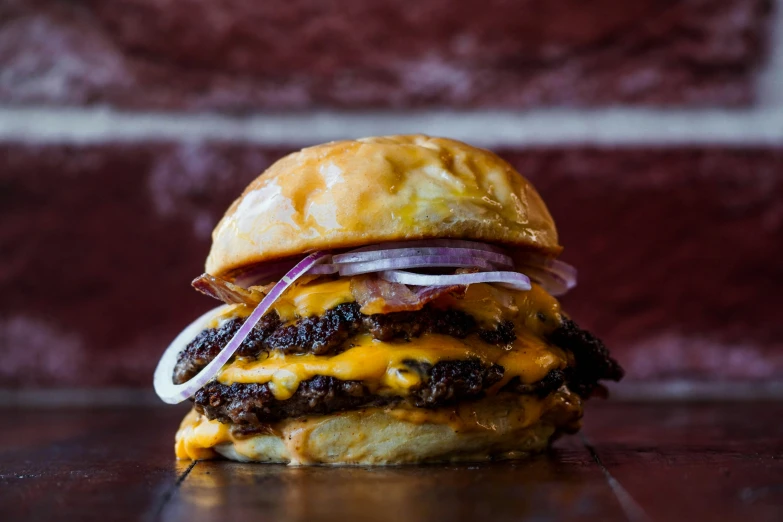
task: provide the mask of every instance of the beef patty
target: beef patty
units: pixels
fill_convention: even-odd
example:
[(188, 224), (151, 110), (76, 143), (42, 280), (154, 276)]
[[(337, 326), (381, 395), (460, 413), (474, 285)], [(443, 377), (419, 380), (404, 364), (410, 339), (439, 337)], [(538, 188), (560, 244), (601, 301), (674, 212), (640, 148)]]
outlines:
[(225, 385), (215, 381), (209, 383), (197, 392), (194, 398), (195, 408), (210, 419), (233, 424), (235, 433), (256, 433), (265, 429), (269, 423), (286, 418), (392, 404), (397, 402), (406, 401), (414, 406), (433, 408), (480, 397), (483, 391), (502, 379), (503, 369), (497, 365), (485, 366), (477, 360), (443, 361), (431, 366), (412, 361), (405, 362), (409, 370), (420, 374), (422, 380), (421, 384), (411, 389), (406, 397), (382, 396), (372, 393), (361, 381), (344, 381), (328, 376), (318, 376), (300, 383), (293, 396), (285, 400), (276, 400), (267, 384), (248, 384), (236, 383)]
[[(461, 401), (479, 398), (485, 390), (501, 380), (505, 369), (498, 365), (485, 366), (479, 360), (442, 361), (434, 365), (405, 360), (408, 370), (420, 374), (421, 384), (409, 390), (407, 396), (381, 396), (373, 393), (360, 381), (345, 381), (320, 375), (301, 383), (293, 396), (285, 400), (276, 400), (268, 384), (223, 384), (212, 381), (198, 391), (193, 399), (197, 410), (212, 419), (231, 424), (235, 434), (256, 433), (267, 428), (269, 423), (285, 418), (385, 405), (405, 401), (416, 407), (435, 408)], [(438, 333), (463, 338), (475, 332), (487, 343), (504, 346), (516, 339), (513, 322), (502, 323), (494, 330), (481, 329), (473, 317), (461, 311), (425, 307), (421, 311), (371, 315), (360, 314), (357, 303), (341, 304), (319, 316), (302, 319), (290, 324), (283, 324), (275, 312), (264, 316), (238, 350), (240, 357), (251, 358), (273, 350), (289, 353), (333, 354), (339, 352), (348, 338), (359, 333), (368, 333), (379, 340), (410, 339), (428, 333)], [(624, 373), (600, 340), (565, 317), (547, 337), (547, 341), (572, 353), (576, 365), (560, 370), (553, 370), (537, 383), (525, 384), (515, 377), (502, 391), (546, 396), (565, 384), (573, 391), (585, 397), (591, 394), (601, 379), (619, 380)], [(175, 383), (186, 382), (211, 361), (242, 325), (245, 319), (234, 319), (224, 323), (220, 328), (203, 330), (179, 356), (173, 378)], [(540, 314), (539, 319), (545, 322), (547, 318)]]
[[(476, 332), (485, 342), (501, 346), (509, 344), (516, 338), (512, 323), (502, 323), (494, 330), (480, 328), (473, 317), (461, 311), (439, 309), (427, 306), (420, 311), (370, 315), (360, 313), (358, 303), (345, 303), (326, 311), (323, 315), (304, 318), (290, 324), (283, 324), (275, 311), (266, 314), (242, 343), (237, 353), (241, 357), (254, 358), (264, 352), (277, 351), (288, 354), (298, 354), (331, 355), (343, 350), (345, 342), (349, 337), (361, 333), (369, 333), (376, 339), (384, 341), (415, 338), (427, 333), (438, 333), (460, 338)], [(178, 384), (188, 381), (213, 359), (243, 324), (245, 319), (238, 318), (226, 322), (218, 329), (203, 330), (179, 355), (173, 374), (173, 383)]]

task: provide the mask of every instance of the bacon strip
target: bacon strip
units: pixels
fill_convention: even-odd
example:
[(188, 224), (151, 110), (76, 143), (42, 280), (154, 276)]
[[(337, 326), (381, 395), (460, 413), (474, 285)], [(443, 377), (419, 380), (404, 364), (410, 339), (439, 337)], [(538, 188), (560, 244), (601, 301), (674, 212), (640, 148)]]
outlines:
[[(465, 293), (467, 286), (463, 285), (416, 287), (412, 288), (402, 284), (388, 282), (373, 274), (356, 276), (351, 279), (351, 290), (355, 300), (361, 307), (361, 312), (368, 315), (420, 310), (428, 303), (442, 296), (450, 294), (460, 298)], [(206, 273), (193, 280), (192, 285), (199, 292), (228, 304), (244, 304), (252, 306), (257, 305), (269, 290), (268, 286), (254, 286), (246, 289), (221, 278)]]
[(420, 287), (414, 290), (403, 284), (387, 282), (376, 275), (364, 275), (351, 278), (351, 290), (354, 298), (361, 307), (360, 311), (368, 315), (407, 311), (416, 311), (421, 309), (428, 303), (444, 295), (451, 294), (461, 297), (467, 289), (467, 285), (436, 286)]
[(208, 296), (221, 301), (227, 304), (246, 304), (252, 306), (257, 305), (266, 294), (268, 290), (264, 287), (250, 287), (248, 290), (223, 279), (205, 273), (192, 281), (192, 286), (198, 291)]

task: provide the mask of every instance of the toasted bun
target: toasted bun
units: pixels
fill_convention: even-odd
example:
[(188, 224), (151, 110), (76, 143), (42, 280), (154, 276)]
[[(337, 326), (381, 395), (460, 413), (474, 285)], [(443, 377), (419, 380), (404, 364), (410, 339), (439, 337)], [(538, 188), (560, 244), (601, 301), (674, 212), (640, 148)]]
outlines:
[[(376, 409), (352, 411), (283, 421), (273, 434), (264, 434), (242, 439), (212, 439), (220, 442), (211, 448), (225, 458), (247, 462), (286, 463), (292, 465), (326, 464), (331, 465), (392, 465), (431, 462), (477, 461), (519, 458), (544, 450), (557, 435), (578, 429), (582, 413), (581, 403), (577, 397), (562, 390), (543, 400), (522, 397), (510, 394), (481, 400), (466, 406), (471, 410), (458, 416), (453, 409), (435, 422), (426, 420), (438, 416), (438, 410), (413, 411)], [(193, 412), (185, 420), (177, 435), (178, 453), (179, 458), (206, 458), (210, 455), (194, 445), (195, 434), (194, 421), (199, 416)], [(211, 426), (202, 431), (209, 433)]]
[(557, 255), (560, 250), (555, 225), (543, 201), (530, 183), (497, 155), (453, 140), (416, 135), (404, 135), (335, 142), (304, 149), (279, 160), (248, 186), (239, 199), (234, 202), (213, 232), (213, 243), (205, 270), (212, 275), (227, 275), (233, 270), (250, 264), (278, 259), (318, 250), (345, 248), (392, 240), (439, 238), (471, 239), (520, 247)]

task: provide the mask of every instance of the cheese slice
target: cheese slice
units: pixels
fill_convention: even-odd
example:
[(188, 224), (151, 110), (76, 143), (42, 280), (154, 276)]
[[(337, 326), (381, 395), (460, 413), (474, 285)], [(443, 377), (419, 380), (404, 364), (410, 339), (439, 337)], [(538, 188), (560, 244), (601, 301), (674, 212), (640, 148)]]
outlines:
[(211, 421), (194, 410), (191, 410), (182, 421), (175, 437), (175, 454), (177, 459), (184, 459), (197, 460), (214, 458), (217, 454), (211, 449), (215, 446), (232, 440), (229, 429), (230, 425), (221, 423), (216, 420)]
[[(483, 327), (492, 328), (501, 322), (510, 320), (522, 327), (541, 335), (558, 323), (561, 312), (559, 302), (538, 285), (533, 283), (531, 291), (517, 291), (486, 284), (474, 284), (469, 286), (464, 296), (459, 298), (447, 295), (431, 303), (431, 305), (443, 309), (450, 308), (466, 312), (475, 318)], [(283, 322), (293, 321), (299, 318), (321, 315), (330, 309), (342, 304), (355, 301), (350, 289), (350, 278), (341, 278), (334, 281), (319, 279), (295, 285), (287, 290), (271, 307), (280, 317)], [(221, 321), (237, 317), (247, 317), (254, 309), (250, 306), (239, 304), (230, 307), (220, 316), (215, 318), (214, 328)]]
[[(536, 284), (530, 292), (520, 292), (497, 288), (490, 285), (480, 284), (470, 286), (463, 299), (447, 297), (436, 302), (435, 306), (459, 309), (477, 318), (484, 327), (493, 327), (503, 321), (513, 321), (517, 337), (510, 345), (501, 347), (488, 344), (474, 334), (463, 340), (441, 334), (426, 334), (414, 339), (385, 342), (374, 339), (368, 334), (358, 335), (349, 341), (351, 347), (335, 356), (289, 355), (274, 352), (256, 360), (237, 359), (225, 367), (218, 376), (219, 382), (228, 385), (235, 383), (269, 383), (270, 389), (278, 400), (286, 400), (294, 394), (301, 382), (321, 374), (343, 380), (361, 380), (374, 394), (405, 395), (410, 388), (420, 384), (421, 376), (406, 365), (406, 360), (433, 365), (441, 361), (477, 358), (486, 364), (498, 364), (504, 367), (504, 377), (495, 390), (518, 376), (523, 383), (533, 383), (543, 378), (551, 370), (564, 368), (568, 363), (568, 356), (561, 350), (542, 340), (546, 332), (559, 322), (559, 303)], [(351, 299), (349, 278), (296, 287), (274, 306), (283, 317), (315, 315)]]
[(328, 310), (342, 304), (355, 301), (350, 289), (350, 278), (342, 278), (332, 281), (315, 280), (315, 282), (295, 286), (287, 291), (278, 299), (272, 307), (284, 322), (290, 321), (300, 317), (319, 316)]
[[(305, 282), (291, 287), (273, 304), (269, 311), (275, 311), (283, 322), (293, 321), (299, 318), (321, 315), (328, 310), (342, 304), (355, 301), (350, 289), (350, 278), (342, 278), (332, 281), (320, 279), (313, 281), (308, 281), (306, 276)], [(209, 328), (217, 328), (225, 321), (235, 318), (245, 318), (252, 313), (254, 307), (242, 304), (235, 304), (225, 310), (208, 325)]]
[(551, 347), (531, 336), (520, 336), (508, 347), (498, 347), (490, 345), (473, 336), (463, 340), (440, 334), (427, 334), (408, 342), (385, 342), (373, 339), (368, 333), (353, 338), (353, 347), (335, 356), (295, 355), (284, 355), (276, 353), (256, 361), (238, 360), (224, 368), (217, 379), (226, 386), (235, 383), (269, 383), (271, 391), (278, 400), (285, 400), (291, 397), (301, 382), (322, 374), (342, 380), (358, 380), (364, 382), (374, 393), (404, 395), (408, 389), (420, 383), (420, 376), (406, 365), (405, 360), (433, 365), (441, 361), (477, 358), (486, 364), (497, 363), (505, 368), (503, 384), (518, 376), (525, 384), (541, 380), (550, 370), (563, 368), (568, 362), (560, 349)]

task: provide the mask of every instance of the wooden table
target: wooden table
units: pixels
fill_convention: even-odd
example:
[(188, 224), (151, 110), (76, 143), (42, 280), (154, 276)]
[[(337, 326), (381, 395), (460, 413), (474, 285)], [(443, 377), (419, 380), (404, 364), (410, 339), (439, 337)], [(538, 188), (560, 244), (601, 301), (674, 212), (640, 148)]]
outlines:
[(783, 403), (704, 404), (658, 403), (635, 404), (594, 401), (589, 406), (583, 434), (559, 441), (552, 452), (525, 462), (475, 465), (386, 468), (293, 468), (212, 461), (180, 462), (173, 459), (172, 438), (183, 411), (180, 407), (152, 408), (1, 410), (0, 416), (0, 520), (189, 520), (340, 521), (368, 520), (418, 522), (474, 520), (508, 521), (611, 520), (713, 521), (728, 520), (783, 520)]

